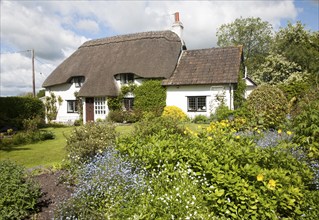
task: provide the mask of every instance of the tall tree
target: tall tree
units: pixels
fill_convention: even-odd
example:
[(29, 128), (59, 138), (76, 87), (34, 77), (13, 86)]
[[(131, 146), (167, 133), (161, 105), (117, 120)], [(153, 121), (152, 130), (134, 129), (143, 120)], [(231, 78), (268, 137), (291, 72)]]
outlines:
[(254, 73), (258, 68), (259, 65), (263, 63), (265, 58), (269, 53), (270, 47), (272, 40), (272, 32), (273, 30), (271, 25), (269, 22), (263, 21), (259, 18), (240, 18), (231, 23), (222, 25), (217, 31), (218, 43), (217, 41), (218, 46), (230, 46), (243, 45), (244, 51), (245, 64), (247, 67), (250, 75), (254, 77)]
[(313, 79), (318, 76), (319, 70), (319, 31), (313, 32), (306, 30), (304, 25), (300, 21), (295, 24), (288, 23), (287, 27), (281, 29), (276, 33), (273, 44), (271, 49), (273, 54), (279, 54), (284, 57), (289, 61), (295, 63), (300, 66), (302, 71), (310, 73), (310, 77)]

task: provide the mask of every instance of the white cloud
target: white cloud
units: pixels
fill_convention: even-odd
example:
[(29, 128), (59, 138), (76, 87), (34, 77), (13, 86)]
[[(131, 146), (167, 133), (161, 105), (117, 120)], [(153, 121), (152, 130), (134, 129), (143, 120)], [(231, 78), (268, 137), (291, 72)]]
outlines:
[(98, 23), (92, 20), (87, 19), (83, 19), (79, 21), (76, 24), (76, 28), (80, 29), (78, 30), (83, 30), (83, 31), (96, 33), (99, 32), (99, 27)]
[[(91, 38), (100, 38), (120, 34), (125, 34), (145, 31), (170, 29), (174, 19), (173, 13), (179, 11), (181, 20), (185, 26), (183, 35), (188, 49), (197, 49), (217, 46), (216, 30), (222, 24), (231, 22), (240, 17), (259, 17), (271, 23), (275, 28), (279, 27), (282, 19), (295, 19), (298, 13), (293, 1), (246, 1), (241, 1), (121, 1), (1, 1), (1, 52), (35, 49), (37, 57), (45, 63), (36, 67), (37, 73), (42, 71), (46, 77), (52, 70), (47, 68), (50, 64), (53, 69), (80, 46), (84, 42)], [(29, 79), (31, 61), (29, 57), (13, 55), (1, 55), (1, 91), (1, 95), (16, 95), (24, 91), (29, 91), (31, 81)], [(42, 84), (44, 77), (40, 76), (37, 85), (37, 89)]]

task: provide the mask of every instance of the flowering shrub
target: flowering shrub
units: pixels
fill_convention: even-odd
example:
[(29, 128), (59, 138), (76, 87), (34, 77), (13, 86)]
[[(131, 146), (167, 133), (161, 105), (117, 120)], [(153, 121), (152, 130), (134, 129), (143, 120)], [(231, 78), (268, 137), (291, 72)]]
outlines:
[(67, 149), (69, 159), (73, 162), (81, 162), (86, 161), (91, 158), (98, 153), (101, 152), (109, 146), (111, 146), (115, 141), (116, 134), (114, 125), (109, 123), (104, 123), (88, 123), (80, 127), (76, 127), (72, 132), (67, 138), (67, 142), (66, 151)]
[(171, 119), (179, 121), (183, 121), (187, 120), (187, 116), (179, 107), (173, 106), (166, 106), (164, 109), (163, 114), (162, 112), (162, 117), (166, 117)]
[(25, 178), (25, 174), (23, 168), (11, 162), (7, 161), (0, 161), (0, 218), (5, 220), (8, 219), (24, 219), (30, 214), (35, 211), (37, 200), (41, 194), (40, 189), (37, 184), (30, 180)]
[[(255, 137), (241, 135), (233, 125), (238, 125), (238, 128), (245, 127), (245, 119), (231, 121), (226, 120), (218, 122), (214, 122), (208, 127), (199, 132), (195, 132), (189, 129), (185, 129), (184, 133), (169, 134), (163, 131), (144, 137), (138, 136), (119, 140), (117, 147), (122, 153), (127, 154), (136, 161), (135, 163), (144, 165), (148, 172), (155, 176), (149, 186), (153, 189), (152, 194), (162, 202), (152, 202), (153, 209), (148, 212), (152, 219), (152, 210), (164, 218), (169, 218), (169, 214), (177, 218), (185, 218), (191, 216), (188, 214), (200, 213), (202, 219), (217, 217), (224, 218), (254, 219), (265, 218), (272, 219), (287, 218), (296, 219), (303, 214), (308, 218), (315, 216), (311, 211), (315, 206), (315, 197), (311, 197), (309, 193), (314, 180), (314, 172), (305, 161), (298, 158), (292, 153), (292, 146), (284, 141), (278, 144), (272, 143), (266, 145), (269, 147), (257, 147)], [(193, 209), (190, 213), (186, 212), (184, 200), (181, 201), (174, 189), (182, 184), (188, 184), (191, 191), (200, 201), (195, 205), (200, 207), (200, 211)], [(182, 167), (187, 167), (189, 182), (182, 180), (174, 182), (174, 177), (182, 174), (171, 168), (178, 164)], [(193, 185), (191, 181), (193, 174), (207, 178), (203, 183)], [(160, 187), (156, 187), (161, 178), (171, 190), (166, 190), (163, 182)], [(151, 196), (147, 194), (148, 201), (153, 201)], [(192, 196), (188, 195), (186, 201), (191, 201)], [(284, 133), (277, 132), (278, 137)], [(183, 216), (179, 213), (188, 213)], [(165, 210), (164, 214), (159, 210)]]
[(120, 156), (117, 151), (110, 147), (103, 152), (103, 153), (95, 155), (91, 162), (87, 164), (79, 171), (78, 184), (76, 185), (76, 189), (70, 200), (61, 205), (57, 213), (58, 218), (69, 219), (98, 219), (115, 218), (122, 219), (126, 217), (123, 209), (130, 208), (128, 205), (130, 201), (135, 201), (144, 189), (145, 187), (143, 170), (139, 169), (131, 163), (125, 160), (125, 158)]

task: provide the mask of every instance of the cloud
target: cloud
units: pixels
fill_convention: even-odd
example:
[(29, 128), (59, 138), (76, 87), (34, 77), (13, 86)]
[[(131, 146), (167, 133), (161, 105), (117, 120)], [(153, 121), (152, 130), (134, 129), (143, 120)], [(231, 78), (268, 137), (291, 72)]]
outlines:
[(87, 19), (83, 19), (79, 21), (76, 24), (76, 28), (80, 29), (78, 30), (83, 30), (83, 31), (96, 33), (99, 32), (99, 27), (98, 23), (92, 20)]
[[(43, 61), (36, 66), (38, 74), (43, 71), (43, 76), (39, 75), (36, 88), (40, 88), (42, 81), (55, 67), (71, 54), (84, 42), (92, 38), (101, 38), (116, 35), (155, 30), (165, 30), (170, 29), (174, 19), (173, 13), (179, 11), (181, 20), (184, 25), (184, 31), (183, 36), (188, 49), (198, 49), (216, 46), (217, 39), (216, 34), (217, 29), (220, 25), (231, 22), (240, 17), (260, 17), (264, 20), (270, 22), (276, 29), (280, 26), (282, 21), (286, 19), (296, 19), (298, 12), (293, 1), (133, 1), (13, 1), (1, 1), (1, 52), (16, 51), (35, 49), (36, 57)], [(30, 55), (25, 54), (18, 55), (1, 55), (1, 88), (0, 95), (16, 95), (24, 91), (29, 91), (31, 67)]]

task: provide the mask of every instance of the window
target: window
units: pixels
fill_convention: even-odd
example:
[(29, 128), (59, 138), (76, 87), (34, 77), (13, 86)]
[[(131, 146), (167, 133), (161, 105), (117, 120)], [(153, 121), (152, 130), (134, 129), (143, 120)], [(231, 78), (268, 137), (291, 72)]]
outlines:
[(206, 96), (201, 96), (195, 97), (195, 96), (193, 97), (187, 97), (188, 99), (188, 111), (193, 112), (206, 112)]
[(94, 98), (94, 106), (95, 114), (105, 115), (106, 113), (106, 106), (105, 97), (97, 97), (99, 98)]
[(74, 84), (75, 82), (75, 87), (81, 87), (83, 85), (84, 81), (84, 77), (74, 77), (73, 80)]
[(70, 113), (77, 113), (78, 111), (78, 101), (76, 100), (68, 100), (67, 103), (67, 112)]
[(120, 74), (120, 79), (122, 84), (124, 84), (133, 83), (134, 81), (134, 74), (132, 73), (123, 73), (125, 74)]
[(134, 102), (134, 98), (124, 98), (123, 102), (124, 100), (124, 106), (127, 111), (133, 110)]

